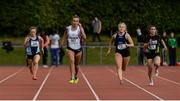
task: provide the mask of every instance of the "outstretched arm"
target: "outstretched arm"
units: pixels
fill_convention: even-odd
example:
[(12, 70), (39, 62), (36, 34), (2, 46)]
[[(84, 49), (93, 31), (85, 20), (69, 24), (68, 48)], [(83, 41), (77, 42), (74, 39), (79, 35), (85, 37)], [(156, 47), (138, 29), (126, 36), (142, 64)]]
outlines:
[(113, 44), (115, 39), (115, 35), (113, 35), (109, 42), (108, 50), (106, 54), (107, 56), (111, 51), (112, 44)]
[(67, 38), (67, 30), (66, 30), (63, 35), (62, 39), (60, 43), (60, 46), (63, 47), (64, 46), (64, 42)]
[(29, 37), (26, 37), (24, 41), (24, 44), (23, 44), (26, 49), (27, 45), (27, 44), (29, 40)]
[(134, 43), (130, 35), (128, 33), (127, 35), (127, 39), (129, 43), (130, 44), (126, 44), (128, 48), (129, 47), (133, 47), (134, 45)]
[(79, 24), (80, 30), (82, 38), (85, 39), (86, 39), (86, 35), (82, 26), (80, 22)]
[(44, 46), (44, 41), (42, 37), (40, 36), (38, 36), (38, 37), (40, 41), (40, 48), (43, 48)]

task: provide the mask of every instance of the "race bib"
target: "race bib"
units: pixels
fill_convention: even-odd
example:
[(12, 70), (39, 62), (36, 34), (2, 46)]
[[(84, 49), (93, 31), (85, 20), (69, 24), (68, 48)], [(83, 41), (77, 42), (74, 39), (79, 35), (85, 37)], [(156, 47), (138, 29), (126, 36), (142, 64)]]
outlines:
[(69, 46), (73, 49), (79, 49), (80, 47), (80, 39), (77, 37), (73, 37), (69, 38)]
[(31, 47), (38, 47), (39, 43), (38, 41), (31, 41)]
[(121, 44), (117, 46), (117, 49), (121, 50), (126, 48), (126, 44)]
[(156, 45), (151, 45), (150, 44), (149, 49), (154, 50), (156, 49)]
[(69, 40), (73, 43), (77, 43), (77, 40), (75, 39), (71, 39)]

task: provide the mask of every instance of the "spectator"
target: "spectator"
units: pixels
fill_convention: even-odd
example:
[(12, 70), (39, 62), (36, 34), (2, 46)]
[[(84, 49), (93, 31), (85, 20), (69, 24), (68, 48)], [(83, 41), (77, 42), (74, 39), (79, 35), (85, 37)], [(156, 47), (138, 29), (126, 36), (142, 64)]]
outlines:
[(100, 36), (101, 28), (101, 22), (96, 16), (92, 22), (93, 32), (92, 41), (95, 42), (96, 40), (97, 37), (98, 39), (98, 41), (101, 42)]
[(59, 64), (63, 64), (63, 58), (65, 54), (63, 47), (60, 47), (59, 56)]
[[(164, 46), (163, 48), (161, 44), (162, 49), (161, 54), (162, 52), (161, 57), (162, 61), (161, 59), (161, 65), (164, 66), (166, 66), (167, 65), (166, 60), (166, 49), (165, 51)], [(167, 47), (167, 41), (168, 39), (167, 34), (164, 30), (162, 38), (166, 45)]]
[(138, 59), (137, 58), (138, 61), (138, 65), (143, 65), (144, 63), (144, 53), (143, 46), (144, 42), (143, 44), (144, 40), (144, 35), (142, 33), (140, 28), (137, 28), (136, 32), (137, 30), (137, 35), (138, 49), (137, 53), (138, 57), (137, 55)]
[(59, 62), (58, 63), (59, 59), (59, 55), (58, 52), (59, 48), (60, 36), (58, 35), (58, 31), (57, 30), (53, 31), (53, 33), (54, 34), (50, 35), (49, 39), (50, 37), (50, 43), (51, 53), (51, 57), (52, 61), (51, 59), (52, 65), (54, 65), (58, 66)]
[(48, 33), (42, 32), (40, 32), (40, 36), (43, 38), (44, 42), (44, 48), (43, 46), (44, 51), (43, 58), (42, 63), (43, 61), (43, 67), (46, 68), (48, 67), (47, 63), (48, 53), (48, 46), (50, 42), (49, 43), (49, 38), (47, 34)]
[(174, 38), (174, 33), (172, 32), (171, 31), (170, 36), (168, 39), (168, 43), (169, 55), (169, 65), (171, 66), (175, 66), (176, 64), (176, 53), (177, 41), (175, 37)]

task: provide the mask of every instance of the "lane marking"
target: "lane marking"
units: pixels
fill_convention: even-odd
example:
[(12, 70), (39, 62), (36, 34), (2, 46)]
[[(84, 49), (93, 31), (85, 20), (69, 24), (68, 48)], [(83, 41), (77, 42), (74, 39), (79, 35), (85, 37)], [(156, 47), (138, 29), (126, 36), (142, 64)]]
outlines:
[(48, 73), (42, 83), (38, 90), (33, 98), (33, 101), (37, 101), (36, 100), (40, 93), (42, 89), (49, 77), (52, 71), (53, 67), (51, 68), (50, 69)]
[(0, 81), (0, 84), (11, 78), (20, 72), (25, 68), (23, 67), (16, 72), (6, 77)]
[[(161, 101), (165, 101), (163, 99), (158, 96), (143, 88), (137, 84), (133, 82), (132, 81), (127, 79), (128, 78), (123, 77), (123, 79), (135, 86), (140, 89), (149, 94), (157, 99)], [(112, 70), (106, 67), (106, 69), (112, 73), (117, 76), (117, 74)]]
[(90, 89), (97, 101), (101, 101), (100, 100), (98, 96), (94, 90), (90, 83), (83, 72), (82, 72), (81, 68), (80, 71), (83, 77)]
[[(180, 83), (174, 81), (163, 77), (161, 76), (157, 76), (157, 78), (164, 80), (177, 85), (180, 86)], [(145, 71), (138, 68), (137, 71), (138, 69), (141, 73), (142, 72), (146, 74), (146, 72)]]

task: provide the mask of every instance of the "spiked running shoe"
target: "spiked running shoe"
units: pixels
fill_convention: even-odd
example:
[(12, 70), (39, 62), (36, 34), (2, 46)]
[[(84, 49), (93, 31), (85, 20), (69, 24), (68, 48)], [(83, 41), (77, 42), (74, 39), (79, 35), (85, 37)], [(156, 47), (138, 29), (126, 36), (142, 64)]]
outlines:
[(70, 82), (68, 83), (73, 84), (74, 83), (74, 79), (72, 79), (68, 81)]
[(75, 80), (74, 78), (74, 82), (76, 85), (79, 81), (79, 79), (77, 77)]

